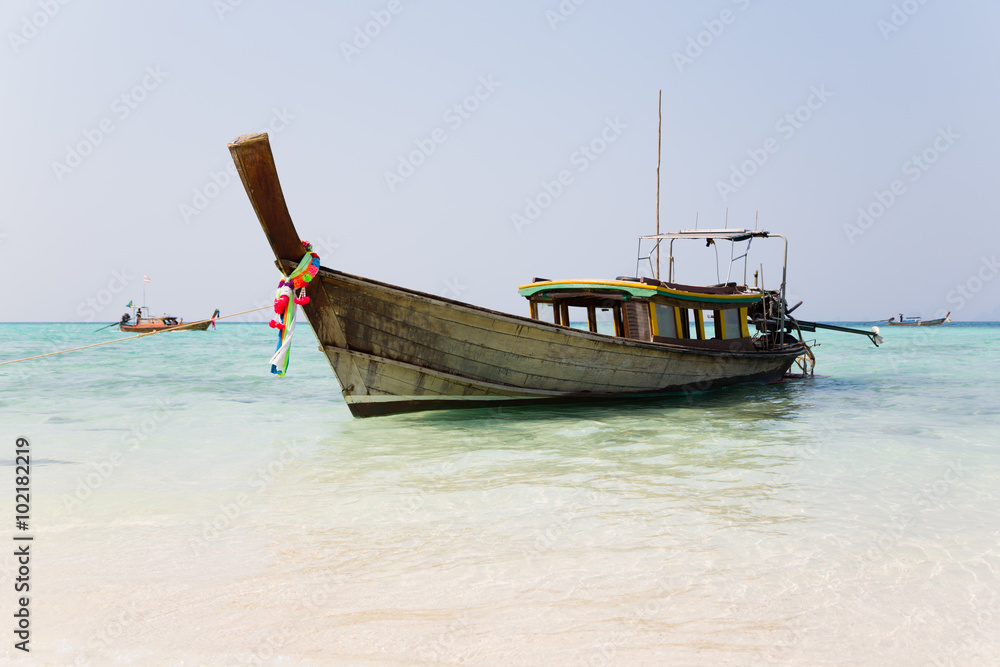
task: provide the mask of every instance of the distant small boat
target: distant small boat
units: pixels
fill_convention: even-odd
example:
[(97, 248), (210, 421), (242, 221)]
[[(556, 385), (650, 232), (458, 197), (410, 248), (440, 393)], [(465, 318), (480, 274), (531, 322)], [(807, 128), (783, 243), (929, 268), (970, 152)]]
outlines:
[[(168, 330), (179, 330), (202, 331), (207, 330), (209, 326), (213, 324), (220, 311), (216, 309), (210, 319), (184, 325), (183, 319), (165, 314), (159, 317), (149, 317), (147, 308), (137, 307), (134, 317), (128, 313), (124, 314), (119, 323), (120, 330), (124, 332), (134, 332), (139, 333)], [(143, 316), (143, 309), (147, 310), (147, 314)]]
[(949, 321), (950, 310), (945, 317), (931, 320), (927, 320), (925, 321), (918, 317), (905, 318), (901, 313), (898, 320), (894, 317), (890, 318), (886, 323), (893, 326), (937, 326), (942, 325), (945, 321)]

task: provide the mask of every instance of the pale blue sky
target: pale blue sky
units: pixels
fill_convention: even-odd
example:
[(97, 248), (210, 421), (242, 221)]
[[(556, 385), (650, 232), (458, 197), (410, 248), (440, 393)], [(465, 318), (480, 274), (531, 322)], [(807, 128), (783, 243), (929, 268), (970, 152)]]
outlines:
[[(1000, 268), (993, 268), (1000, 246), (995, 199), (1000, 125), (999, 50), (1000, 8), (984, 0), (908, 2), (766, 3), (759, 0), (660, 3), (606, 0), (469, 3), (368, 1), (339, 3), (187, 0), (176, 2), (9, 0), (0, 13), (0, 119), (6, 138), (1, 176), (0, 274), (8, 288), (3, 321), (114, 321), (142, 291), (142, 274), (149, 274), (148, 304), (192, 320), (270, 302), (277, 279), (270, 252), (238, 180), (226, 184), (229, 139), (269, 126), (284, 191), (301, 236), (316, 242), (327, 266), (515, 313), (527, 312), (515, 287), (533, 278), (612, 277), (635, 272), (636, 237), (654, 229), (657, 90), (663, 89), (662, 228), (722, 227), (728, 205), (729, 226), (759, 225), (790, 237), (789, 290), (805, 318), (846, 320), (953, 311), (953, 320), (1000, 319)], [(714, 255), (693, 244), (678, 265), (680, 281), (715, 281)], [(536, 220), (518, 230), (512, 220), (565, 169), (571, 180)], [(392, 189), (384, 175), (440, 128), (434, 153)], [(750, 176), (723, 200), (719, 184), (755, 154)], [(356, 53), (344, 49), (374, 16), (388, 23)], [(593, 161), (576, 152), (602, 135), (615, 138)], [(876, 212), (894, 198), (867, 228), (856, 227), (859, 206)], [(77, 165), (66, 150), (101, 139)], [(465, 118), (448, 111), (479, 90)], [(918, 167), (911, 157), (925, 153), (934, 163)], [(773, 286), (778, 265), (764, 272)], [(781, 118), (799, 112), (797, 127)]]

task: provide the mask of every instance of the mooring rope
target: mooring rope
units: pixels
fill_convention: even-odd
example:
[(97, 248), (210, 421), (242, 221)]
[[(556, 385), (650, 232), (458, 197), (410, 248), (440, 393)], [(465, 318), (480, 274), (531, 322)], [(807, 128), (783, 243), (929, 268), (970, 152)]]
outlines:
[(197, 325), (215, 320), (219, 320), (273, 308), (269, 305), (232, 314), (179, 325), (166, 329), (138, 334), (136, 335), (98, 343), (67, 349), (15, 360), (0, 362), (0, 366), (10, 364), (62, 354), (69, 352), (76, 351), (144, 337), (173, 331), (184, 330)]

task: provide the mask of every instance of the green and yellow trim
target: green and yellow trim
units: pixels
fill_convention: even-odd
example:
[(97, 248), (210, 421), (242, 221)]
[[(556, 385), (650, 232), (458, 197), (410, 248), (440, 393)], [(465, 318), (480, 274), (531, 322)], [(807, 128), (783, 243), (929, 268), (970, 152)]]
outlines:
[(735, 303), (744, 304), (759, 302), (761, 298), (760, 294), (723, 295), (691, 292), (664, 287), (631, 282), (611, 280), (569, 280), (565, 281), (545, 281), (519, 286), (518, 291), (521, 296), (530, 297), (540, 292), (563, 290), (596, 289), (604, 289), (622, 292), (634, 297), (646, 298), (661, 296), (690, 301), (731, 304)]

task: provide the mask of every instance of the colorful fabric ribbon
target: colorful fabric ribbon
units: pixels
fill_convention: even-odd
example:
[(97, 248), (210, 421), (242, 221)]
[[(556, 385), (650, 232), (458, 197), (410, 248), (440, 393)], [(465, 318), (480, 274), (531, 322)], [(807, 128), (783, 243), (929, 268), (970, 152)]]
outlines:
[[(318, 273), (320, 264), (320, 257), (313, 251), (310, 243), (303, 241), (306, 253), (291, 274), (283, 277), (279, 283), (274, 302), (275, 315), (268, 325), (279, 330), (279, 336), (276, 351), (270, 360), (271, 373), (283, 378), (287, 371), (292, 335), (294, 331), (296, 305), (307, 305), (311, 299), (306, 294), (306, 285), (311, 282)], [(299, 294), (295, 295), (295, 290), (299, 290)]]

